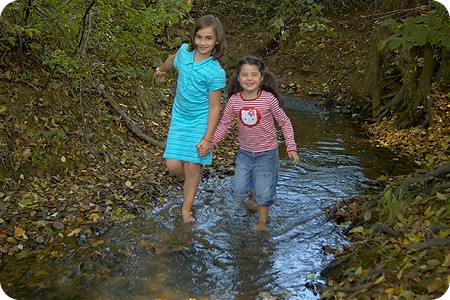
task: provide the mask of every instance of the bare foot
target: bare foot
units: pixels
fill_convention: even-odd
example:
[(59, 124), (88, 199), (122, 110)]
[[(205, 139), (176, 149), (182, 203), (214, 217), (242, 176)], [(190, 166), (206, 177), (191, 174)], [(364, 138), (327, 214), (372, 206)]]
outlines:
[(254, 227), (253, 225), (252, 231), (256, 232), (260, 232), (267, 231), (267, 229), (266, 224), (261, 222), (262, 221), (258, 221), (256, 225)]
[(195, 222), (195, 220), (191, 213), (187, 214), (182, 214), (183, 222), (186, 224), (190, 224)]

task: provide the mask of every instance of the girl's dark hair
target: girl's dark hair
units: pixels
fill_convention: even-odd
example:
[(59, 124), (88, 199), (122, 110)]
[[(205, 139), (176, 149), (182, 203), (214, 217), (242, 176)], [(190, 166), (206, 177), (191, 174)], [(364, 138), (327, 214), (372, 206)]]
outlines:
[(243, 89), (238, 80), (239, 75), (241, 71), (242, 65), (247, 64), (252, 65), (256, 65), (259, 71), (263, 77), (261, 84), (261, 89), (272, 93), (278, 100), (280, 107), (284, 106), (282, 98), (275, 76), (270, 72), (266, 70), (264, 62), (260, 58), (253, 56), (247, 56), (240, 59), (237, 64), (235, 72), (229, 82), (227, 87), (228, 97), (230, 97), (234, 94), (239, 92), (243, 90)]
[(213, 15), (204, 15), (197, 20), (191, 30), (190, 35), (190, 41), (188, 51), (193, 51), (195, 48), (195, 36), (198, 30), (209, 27), (211, 27), (215, 30), (217, 38), (217, 43), (212, 54), (213, 58), (218, 59), (222, 57), (225, 53), (227, 48), (227, 43), (225, 37), (225, 33), (221, 22), (219, 18)]

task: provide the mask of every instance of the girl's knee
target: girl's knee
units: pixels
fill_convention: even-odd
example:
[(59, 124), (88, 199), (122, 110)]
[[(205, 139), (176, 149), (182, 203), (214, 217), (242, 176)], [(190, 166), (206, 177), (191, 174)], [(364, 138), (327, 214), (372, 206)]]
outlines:
[(199, 176), (200, 174), (200, 164), (189, 162), (185, 162), (184, 169), (185, 175), (188, 176)]
[(183, 169), (183, 165), (181, 161), (178, 161), (166, 159), (165, 162), (167, 169), (170, 173), (175, 175), (178, 176), (182, 176), (184, 172)]

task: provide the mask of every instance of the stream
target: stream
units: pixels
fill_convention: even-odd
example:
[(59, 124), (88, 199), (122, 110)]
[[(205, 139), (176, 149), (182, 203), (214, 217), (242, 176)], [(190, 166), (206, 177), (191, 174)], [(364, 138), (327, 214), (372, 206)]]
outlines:
[(323, 282), (319, 274), (333, 258), (323, 247), (337, 248), (348, 243), (343, 232), (347, 229), (328, 220), (324, 210), (333, 206), (337, 201), (359, 194), (372, 187), (375, 179), (381, 175), (399, 175), (411, 172), (414, 167), (410, 162), (394, 156), (389, 150), (373, 146), (361, 129), (337, 115), (323, 112), (312, 103), (287, 98), (285, 109), (293, 124), (299, 149), (300, 163), (294, 167), (285, 154), (284, 147), (280, 146), (281, 165), (278, 189), (278, 200), (271, 208), (267, 233), (255, 233), (250, 230), (257, 220), (257, 215), (247, 209), (245, 203), (236, 203), (227, 192), (231, 177), (206, 179), (202, 182), (193, 208), (196, 220), (193, 226), (183, 226), (178, 216), (182, 199), (181, 190), (168, 191), (165, 203), (131, 221), (115, 225), (89, 243), (81, 244), (65, 258), (47, 258), (43, 261), (30, 263), (27, 259), (18, 260), (14, 265), (2, 265), (1, 284), (18, 299), (198, 299), (319, 299), (320, 295), (312, 287)]

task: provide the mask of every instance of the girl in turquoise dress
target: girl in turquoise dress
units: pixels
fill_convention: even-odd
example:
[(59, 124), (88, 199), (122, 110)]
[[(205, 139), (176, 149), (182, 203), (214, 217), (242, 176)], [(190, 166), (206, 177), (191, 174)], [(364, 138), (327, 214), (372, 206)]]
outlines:
[(181, 213), (184, 223), (190, 223), (194, 221), (191, 211), (201, 178), (201, 165), (210, 165), (212, 161), (212, 152), (202, 157), (196, 147), (210, 148), (213, 134), (220, 117), (220, 102), (222, 90), (226, 85), (226, 75), (218, 60), (225, 53), (226, 45), (225, 35), (222, 24), (218, 18), (212, 15), (205, 15), (198, 19), (191, 31), (189, 44), (182, 44), (175, 55), (170, 55), (160, 67), (156, 68), (154, 77), (157, 82), (163, 82), (167, 71), (175, 68), (178, 72), (176, 93), (172, 109), (172, 116), (166, 143), (166, 148), (163, 157), (169, 172), (184, 179), (183, 200)]

